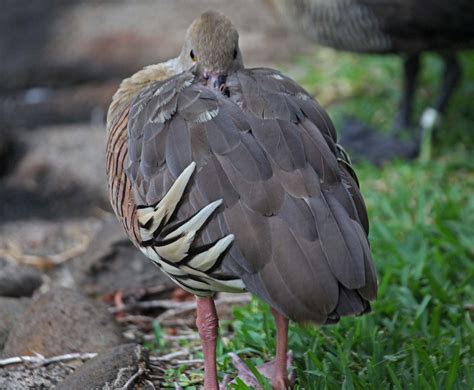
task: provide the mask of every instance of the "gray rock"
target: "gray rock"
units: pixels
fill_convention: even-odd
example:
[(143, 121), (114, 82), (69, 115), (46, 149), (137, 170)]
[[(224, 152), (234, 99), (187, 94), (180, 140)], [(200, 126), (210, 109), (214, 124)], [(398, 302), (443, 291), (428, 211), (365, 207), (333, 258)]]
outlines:
[(115, 216), (107, 219), (90, 244), (86, 252), (78, 258), (69, 263), (74, 280), (82, 290), (91, 295), (105, 295), (121, 289), (130, 291), (160, 285), (174, 286), (173, 282), (160, 271), (156, 266), (131, 244), (122, 227)]
[(58, 126), (39, 128), (33, 132), (19, 132), (18, 139), (25, 149), (24, 155), (11, 171), (5, 181), (5, 186), (0, 192), (0, 214), (3, 222), (7, 220), (30, 219), (34, 217), (44, 219), (92, 216), (97, 213), (97, 208), (109, 208), (106, 191), (105, 162), (105, 132), (103, 126), (71, 125)]
[(11, 297), (29, 297), (42, 285), (42, 277), (40, 272), (32, 268), (24, 266), (19, 266), (7, 263), (0, 258), (0, 296)]
[(144, 377), (146, 373), (148, 364), (148, 353), (143, 347), (137, 344), (125, 344), (110, 349), (103, 352), (95, 358), (86, 363), (78, 369), (63, 382), (55, 388), (59, 390), (107, 389), (113, 389), (122, 388), (133, 375), (141, 370), (141, 374), (136, 377), (133, 381), (134, 387), (127, 388), (145, 388), (137, 385)]
[(24, 150), (22, 146), (17, 137), (16, 133), (8, 128), (4, 123), (0, 123), (0, 178), (10, 172), (16, 164), (18, 160), (21, 156)]
[(88, 298), (73, 290), (62, 288), (55, 288), (35, 298), (29, 308), (25, 310), (17, 325), (9, 334), (3, 353), (4, 356), (12, 356), (31, 355), (36, 352), (48, 357), (75, 352), (99, 352), (105, 349), (119, 344), (123, 341), (120, 328), (104, 304)]
[(10, 331), (14, 326), (28, 305), (30, 299), (22, 298), (24, 299), (8, 298), (0, 297), (0, 352), (3, 348), (6, 340)]
[(0, 390), (6, 390), (40, 389), (51, 389), (64, 380), (69, 375), (76, 369), (72, 365), (61, 363), (54, 363), (43, 366), (38, 367), (21, 365), (17, 366), (11, 366), (4, 368), (0, 368)]

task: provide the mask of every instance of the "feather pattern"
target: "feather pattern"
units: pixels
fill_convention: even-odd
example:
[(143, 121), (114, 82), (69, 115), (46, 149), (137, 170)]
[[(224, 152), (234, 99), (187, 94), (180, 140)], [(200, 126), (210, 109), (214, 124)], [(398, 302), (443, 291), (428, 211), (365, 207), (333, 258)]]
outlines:
[(239, 292), (246, 289), (257, 295), (291, 319), (319, 323), (336, 322), (340, 316), (361, 314), (369, 310), (369, 300), (376, 298), (377, 282), (367, 238), (368, 225), (366, 211), (350, 162), (337, 146), (335, 130), (325, 111), (294, 81), (271, 69), (257, 68), (241, 70), (229, 75), (227, 81), (228, 97), (199, 83), (191, 72), (181, 73), (143, 89), (131, 104), (128, 116), (127, 152), (124, 167), (136, 210), (135, 215), (127, 214), (125, 219), (135, 218), (139, 227), (137, 244), (144, 253), (180, 286), (198, 295), (211, 295), (219, 291)]
[(474, 3), (470, 0), (455, 0), (449, 1), (435, 0), (277, 0), (271, 0), (295, 26), (300, 28), (311, 38), (323, 45), (342, 50), (371, 53), (390, 53), (432, 51), (441, 51), (450, 48), (472, 48), (474, 41), (474, 26), (472, 22), (474, 14)]

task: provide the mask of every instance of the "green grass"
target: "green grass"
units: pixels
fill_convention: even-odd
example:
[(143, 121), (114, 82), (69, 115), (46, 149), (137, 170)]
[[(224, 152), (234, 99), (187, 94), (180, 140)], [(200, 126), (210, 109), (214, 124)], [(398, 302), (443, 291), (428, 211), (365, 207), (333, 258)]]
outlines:
[[(400, 97), (402, 80), (400, 56), (359, 55), (339, 52), (320, 47), (313, 56), (304, 56), (286, 70), (295, 78), (327, 108), (337, 127), (339, 127), (344, 117), (353, 116), (385, 132), (391, 128)], [(474, 52), (460, 54), (464, 75), (461, 84), (455, 92), (449, 104), (447, 113), (438, 132), (438, 146), (450, 146), (457, 143), (468, 144), (472, 148), (474, 144)], [(437, 95), (444, 63), (435, 55), (427, 54), (422, 57), (422, 65), (419, 77), (414, 109), (414, 122), (418, 123), (419, 118), (424, 109), (433, 104)]]
[[(373, 314), (359, 318), (344, 318), (338, 325), (316, 328), (293, 325), (290, 330), (290, 348), (295, 352), (298, 389), (474, 389), (474, 323), (463, 305), (474, 302), (474, 199), (472, 195), (474, 188), (473, 163), (466, 164), (467, 154), (459, 150), (450, 158), (443, 158), (428, 165), (395, 164), (380, 171), (367, 166), (358, 169), (370, 214), (372, 226), (370, 237), (380, 279), (379, 298), (373, 305)], [(228, 350), (250, 347), (255, 352), (254, 364), (272, 357), (274, 345), (274, 330), (269, 311), (264, 304), (255, 302), (251, 306), (237, 309), (233, 326), (236, 333)]]
[[(319, 328), (291, 324), (289, 346), (294, 351), (297, 380), (296, 389), (474, 389), (474, 315), (464, 307), (474, 301), (474, 54), (466, 54), (462, 57), (466, 78), (452, 99), (449, 111), (437, 133), (434, 155), (429, 163), (397, 162), (378, 169), (365, 165), (356, 167), (369, 211), (371, 226), (370, 239), (379, 276), (379, 296), (370, 315), (358, 318), (343, 318), (338, 325)], [(361, 56), (337, 53), (320, 48), (314, 56), (300, 59), (290, 72), (325, 104), (337, 125), (345, 115), (352, 115), (383, 130), (390, 128), (400, 92), (400, 72), (397, 60), (391, 57)], [(267, 306), (255, 300), (250, 305), (236, 309), (232, 322), (222, 324), (224, 329), (233, 329), (233, 338), (219, 344), (219, 372), (234, 373), (228, 353), (232, 350), (255, 365), (273, 358), (275, 328)], [(438, 74), (442, 69), (440, 61), (434, 56), (428, 56), (422, 76), (415, 113), (419, 114), (435, 98)], [(235, 389), (248, 389), (244, 384), (235, 384)]]

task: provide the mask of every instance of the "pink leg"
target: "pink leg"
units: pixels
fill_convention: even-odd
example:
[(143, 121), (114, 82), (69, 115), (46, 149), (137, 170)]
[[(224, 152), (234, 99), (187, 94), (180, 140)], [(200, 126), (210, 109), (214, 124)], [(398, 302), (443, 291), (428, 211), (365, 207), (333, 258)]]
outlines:
[[(258, 371), (270, 381), (274, 390), (287, 390), (294, 381), (294, 372), (288, 377), (288, 369), (292, 364), (292, 352), (287, 352), (288, 346), (288, 319), (272, 308), (272, 313), (274, 317), (277, 330), (276, 341), (276, 357), (271, 361), (257, 367)], [(238, 371), (238, 377), (247, 385), (258, 390), (262, 390), (262, 386), (258, 382), (254, 375), (245, 363), (235, 354), (230, 353), (234, 365)]]
[(216, 365), (216, 340), (218, 332), (218, 319), (214, 302), (213, 297), (197, 297), (197, 316), (196, 321), (203, 348), (205, 367), (205, 372), (204, 389), (209, 390), (218, 390), (217, 372)]
[(271, 311), (274, 317), (277, 331), (276, 352), (274, 374), (272, 381), (272, 387), (277, 390), (284, 390), (288, 389), (289, 385), (287, 363), (288, 335), (288, 319), (272, 308)]

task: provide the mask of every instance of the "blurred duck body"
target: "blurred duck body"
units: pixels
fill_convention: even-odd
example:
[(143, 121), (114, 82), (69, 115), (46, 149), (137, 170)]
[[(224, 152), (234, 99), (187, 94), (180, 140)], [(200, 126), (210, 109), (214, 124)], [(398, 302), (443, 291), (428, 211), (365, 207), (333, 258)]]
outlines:
[[(398, 111), (394, 121), (394, 134), (398, 135), (403, 130), (412, 128), (412, 110), (417, 78), (420, 67), (420, 54), (424, 52), (436, 52), (442, 57), (444, 64), (444, 74), (438, 95), (432, 105), (423, 112), (418, 124), (422, 129), (429, 130), (435, 126), (446, 109), (449, 100), (463, 73), (456, 51), (474, 48), (474, 2), (470, 0), (332, 0), (267, 0), (272, 4), (285, 16), (289, 23), (301, 30), (311, 39), (321, 44), (335, 49), (360, 53), (389, 54), (399, 54), (403, 56), (404, 76), (403, 89)], [(361, 132), (361, 137), (370, 132), (367, 128)], [(415, 142), (418, 148), (419, 136), (415, 135)]]

